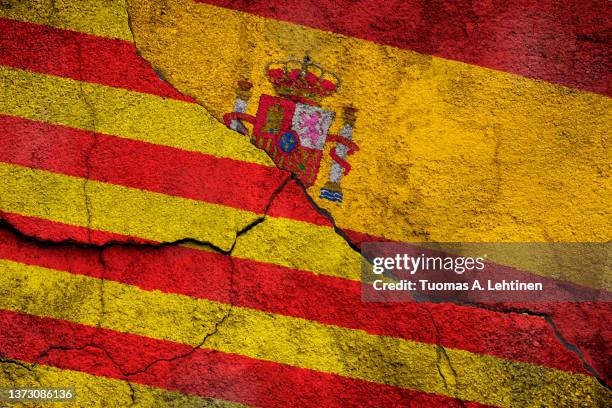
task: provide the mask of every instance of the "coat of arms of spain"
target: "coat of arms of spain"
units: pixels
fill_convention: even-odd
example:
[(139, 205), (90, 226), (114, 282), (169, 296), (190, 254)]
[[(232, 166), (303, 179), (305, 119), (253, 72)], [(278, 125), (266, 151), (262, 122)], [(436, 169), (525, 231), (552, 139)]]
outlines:
[(338, 135), (328, 133), (335, 116), (334, 112), (321, 107), (320, 102), (323, 98), (337, 92), (342, 84), (337, 75), (312, 62), (307, 56), (303, 61), (290, 59), (286, 61), (273, 61), (266, 65), (264, 72), (273, 86), (277, 96), (264, 94), (260, 96), (256, 116), (246, 114), (247, 107), (251, 94), (252, 84), (245, 80), (239, 81), (233, 112), (224, 115), (224, 122), (228, 127), (245, 135), (249, 135), (245, 122), (253, 126), (251, 141), (258, 147), (266, 151), (279, 168), (290, 171), (308, 188), (315, 183), (326, 143), (337, 143), (328, 151), (333, 161), (328, 180), (320, 192), (320, 197), (331, 201), (342, 202), (343, 195), (340, 185), (343, 175), (348, 174), (351, 168), (345, 158), (359, 149), (352, 139), (352, 133), (356, 118), (356, 109), (350, 106), (343, 107), (343, 125)]

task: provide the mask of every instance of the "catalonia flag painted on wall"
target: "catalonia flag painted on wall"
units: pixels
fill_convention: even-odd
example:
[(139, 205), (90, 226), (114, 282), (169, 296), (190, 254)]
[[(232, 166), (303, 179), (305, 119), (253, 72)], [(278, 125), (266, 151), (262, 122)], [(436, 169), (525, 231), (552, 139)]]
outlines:
[[(417, 407), (478, 406), (609, 406), (611, 399), (609, 384), (610, 306), (605, 303), (516, 304), (485, 307), (440, 303), (363, 303), (360, 296), (360, 244), (365, 240), (424, 241), (609, 241), (609, 236), (610, 8), (606, 2), (452, 2), (298, 1), (8, 0), (0, 4), (0, 387), (75, 387), (77, 396), (71, 406), (201, 407), (206, 406), (413, 406)], [(609, 289), (610, 280), (576, 275), (563, 278), (581, 285)]]

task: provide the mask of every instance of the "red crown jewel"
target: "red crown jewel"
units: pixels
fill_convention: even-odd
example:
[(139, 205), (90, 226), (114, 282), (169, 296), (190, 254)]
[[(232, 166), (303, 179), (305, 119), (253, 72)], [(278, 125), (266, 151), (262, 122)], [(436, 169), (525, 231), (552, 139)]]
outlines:
[(339, 89), (341, 82), (339, 78), (335, 73), (327, 71), (317, 64), (311, 62), (309, 57), (305, 57), (302, 61), (294, 59), (290, 59), (285, 61), (272, 61), (266, 65), (265, 70), (269, 80), (273, 85), (278, 95), (288, 97), (292, 99), (313, 101), (318, 102), (324, 97), (331, 95)]

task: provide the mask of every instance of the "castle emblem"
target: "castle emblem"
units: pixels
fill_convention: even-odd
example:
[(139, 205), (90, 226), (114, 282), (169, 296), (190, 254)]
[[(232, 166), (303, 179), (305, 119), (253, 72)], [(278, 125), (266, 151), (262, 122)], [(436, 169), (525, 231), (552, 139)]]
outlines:
[(290, 171), (307, 187), (312, 186), (316, 180), (326, 143), (335, 143), (329, 153), (333, 161), (328, 180), (320, 192), (320, 197), (331, 201), (342, 202), (343, 195), (340, 185), (342, 177), (350, 172), (351, 166), (346, 160), (347, 156), (358, 150), (358, 146), (352, 141), (353, 127), (355, 123), (357, 110), (347, 105), (343, 110), (343, 125), (338, 135), (328, 133), (334, 119), (335, 113), (320, 106), (320, 101), (325, 97), (331, 95), (339, 90), (341, 82), (337, 75), (327, 71), (307, 58), (302, 61), (292, 59), (280, 62), (270, 62), (265, 68), (265, 74), (274, 87), (277, 96), (262, 94), (259, 99), (259, 104), (255, 117), (246, 113), (247, 107), (251, 94), (252, 83), (239, 80), (233, 112), (225, 114), (223, 118), (225, 125), (245, 135), (249, 135), (245, 122), (253, 126), (251, 141), (258, 147), (266, 151), (279, 168)]

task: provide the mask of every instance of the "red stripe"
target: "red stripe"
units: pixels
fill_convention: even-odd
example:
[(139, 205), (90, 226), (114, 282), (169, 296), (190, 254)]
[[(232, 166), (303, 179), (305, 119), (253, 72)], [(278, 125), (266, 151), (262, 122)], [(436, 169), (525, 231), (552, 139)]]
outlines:
[(4, 19), (0, 19), (0, 64), (41, 73), (50, 74), (88, 82), (157, 95), (189, 102), (195, 102), (191, 97), (183, 95), (157, 76), (155, 72), (137, 53), (135, 46), (130, 42), (114, 39), (109, 39), (41, 25)]
[(311, 201), (304, 191), (296, 182), (292, 180), (283, 189), (274, 199), (268, 210), (268, 215), (275, 217), (282, 217), (302, 221), (321, 226), (326, 226), (331, 227), (332, 225), (328, 218), (327, 218), (315, 209), (316, 204)]
[(362, 232), (346, 230), (345, 232), (349, 240), (354, 244), (360, 248), (363, 243), (370, 242), (395, 242), (390, 239), (375, 236), (367, 234)]
[[(421, 406), (434, 407), (461, 406), (460, 402), (454, 399), (392, 387), (230, 354), (203, 349), (192, 350), (190, 346), (76, 324), (48, 318), (42, 318), (5, 311), (0, 312), (0, 348), (4, 357), (123, 380), (190, 394), (240, 402), (246, 404), (267, 407), (282, 407), (301, 406), (305, 407), (386, 406)], [(139, 372), (153, 361), (159, 361), (144, 372)], [(64, 347), (44, 353), (55, 346)]]
[(136, 244), (151, 244), (155, 242), (136, 237), (130, 236), (65, 224), (49, 220), (12, 213), (3, 212), (0, 208), (0, 220), (6, 221), (14, 228), (26, 235), (43, 241), (60, 242), (67, 242), (82, 243), (96, 245), (103, 245), (111, 243)]
[(0, 161), (115, 184), (228, 206), (257, 213), (263, 213), (273, 193), (289, 175), (275, 168), (208, 155), (96, 133), (14, 117), (0, 115)]
[(352, 0), (274, 0), (263, 2), (240, 0), (195, 0), (268, 18), (290, 22), (396, 47), (469, 63), (611, 96), (610, 77), (611, 68), (610, 57), (612, 9), (606, 0), (589, 1), (523, 0), (496, 1), (444, 0), (429, 1), (415, 0), (398, 1), (362, 0), (356, 2)]
[[(362, 303), (360, 295), (360, 283), (356, 282), (208, 252), (183, 247), (143, 248), (112, 247), (104, 250), (104, 269), (99, 261), (99, 250), (85, 249), (75, 246), (42, 247), (15, 237), (7, 232), (0, 231), (0, 257), (16, 261), (98, 278), (104, 278), (150, 290), (181, 294), (291, 316), (354, 329), (361, 329), (373, 334), (387, 335), (484, 354), (576, 372), (586, 373), (577, 357), (565, 349), (545, 322), (539, 317), (490, 312), (486, 310), (449, 304), (381, 303)], [(437, 328), (432, 325), (432, 319), (436, 320)]]

